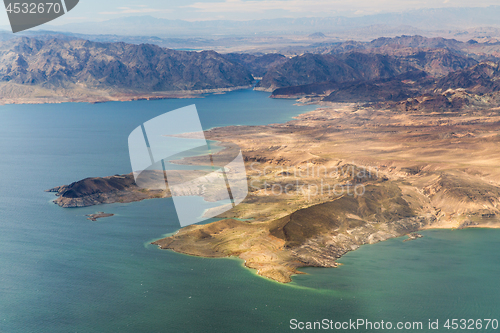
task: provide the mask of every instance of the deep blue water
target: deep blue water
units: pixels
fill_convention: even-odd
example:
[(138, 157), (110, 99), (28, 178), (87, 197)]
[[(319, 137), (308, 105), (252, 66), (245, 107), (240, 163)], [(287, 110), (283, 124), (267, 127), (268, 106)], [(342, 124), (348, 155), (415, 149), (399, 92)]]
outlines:
[[(294, 101), (269, 99), (266, 93), (246, 90), (198, 99), (145, 101), (96, 104), (14, 105), (0, 106), (0, 332), (288, 332), (292, 318), (304, 321), (327, 319), (342, 320), (364, 318), (374, 321), (423, 321), (450, 318), (500, 318), (500, 288), (497, 280), (500, 275), (500, 232), (496, 230), (426, 231), (424, 239), (403, 243), (400, 238), (364, 247), (341, 258), (344, 265), (337, 269), (304, 268), (308, 275), (295, 276), (293, 284), (284, 285), (256, 276), (254, 272), (244, 268), (239, 259), (203, 259), (160, 250), (148, 243), (180, 228), (171, 201), (166, 199), (75, 209), (63, 209), (51, 203), (55, 196), (43, 190), (87, 177), (130, 172), (127, 143), (128, 134), (140, 124), (160, 114), (187, 105), (196, 104), (205, 128), (228, 125), (254, 125), (283, 122), (298, 114), (315, 108), (294, 106)], [(85, 219), (85, 215), (101, 210), (117, 215), (94, 223)]]

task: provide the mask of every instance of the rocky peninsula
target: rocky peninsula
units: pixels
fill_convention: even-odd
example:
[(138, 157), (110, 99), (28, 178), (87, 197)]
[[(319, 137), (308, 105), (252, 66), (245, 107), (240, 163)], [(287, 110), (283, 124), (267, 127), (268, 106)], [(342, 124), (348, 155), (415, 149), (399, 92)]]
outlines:
[[(234, 256), (244, 259), (246, 266), (257, 270), (258, 274), (282, 282), (288, 282), (303, 266), (336, 267), (338, 258), (364, 244), (370, 244), (432, 228), (499, 227), (500, 169), (500, 153), (497, 148), (500, 141), (500, 108), (464, 107), (458, 110), (431, 110), (423, 108), (403, 112), (392, 105), (329, 104), (323, 108), (302, 115), (287, 123), (262, 126), (233, 126), (213, 129), (206, 132), (207, 139), (236, 144), (242, 148), (247, 170), (250, 194), (244, 202), (227, 212), (219, 215), (220, 221), (204, 225), (192, 225), (179, 230), (175, 235), (153, 242), (161, 248), (203, 257), (219, 257)], [(115, 202), (125, 202), (168, 197), (170, 193), (139, 190), (134, 184), (132, 175), (92, 178), (52, 189), (58, 196), (56, 203), (63, 207), (76, 207)], [(192, 157), (178, 162), (188, 164), (198, 164), (202, 158)], [(217, 154), (224, 155), (228, 150), (223, 150)]]

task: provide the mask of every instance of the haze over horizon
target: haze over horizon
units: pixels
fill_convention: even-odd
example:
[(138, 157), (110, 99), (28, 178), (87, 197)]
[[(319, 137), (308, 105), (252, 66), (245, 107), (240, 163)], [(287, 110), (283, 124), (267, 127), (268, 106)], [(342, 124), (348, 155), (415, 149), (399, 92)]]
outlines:
[[(222, 20), (223, 21), (247, 21), (268, 19), (305, 18), (331, 19), (341, 17), (343, 22), (337, 22), (337, 28), (347, 26), (360, 27), (366, 20), (366, 25), (383, 23), (392, 25), (405, 24), (432, 29), (453, 28), (454, 24), (460, 27), (483, 26), (495, 26), (500, 9), (497, 1), (485, 0), (474, 2), (459, 0), (446, 0), (438, 2), (427, 0), (408, 1), (384, 0), (369, 1), (359, 0), (348, 2), (336, 0), (233, 0), (215, 1), (207, 0), (169, 1), (151, 0), (146, 3), (135, 1), (124, 4), (116, 0), (101, 2), (94, 0), (84, 0), (76, 8), (64, 16), (49, 23), (36, 28), (33, 30), (54, 30), (84, 33), (89, 29), (88, 33), (105, 33), (114, 33), (123, 29), (117, 26), (127, 20), (133, 20), (137, 23), (138, 17), (142, 17), (150, 27), (134, 26), (135, 34), (147, 34), (168, 20), (179, 20), (197, 22)], [(0, 14), (0, 28), (7, 29), (9, 23), (5, 9)], [(427, 14), (435, 23), (431, 27), (425, 22)], [(97, 27), (94, 22), (108, 22)], [(435, 15), (441, 16), (443, 20), (434, 20)], [(160, 20), (149, 19), (152, 17)], [(124, 34), (130, 33), (124, 30)]]

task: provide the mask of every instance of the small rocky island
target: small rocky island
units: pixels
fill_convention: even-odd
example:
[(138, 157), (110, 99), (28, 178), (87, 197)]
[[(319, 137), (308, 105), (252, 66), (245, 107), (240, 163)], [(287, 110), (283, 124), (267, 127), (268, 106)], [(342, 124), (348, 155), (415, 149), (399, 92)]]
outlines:
[(96, 219), (110, 217), (114, 216), (114, 214), (111, 214), (102, 212), (98, 212), (94, 214), (91, 214), (85, 215), (89, 217), (87, 219), (92, 221), (94, 222), (98, 220)]

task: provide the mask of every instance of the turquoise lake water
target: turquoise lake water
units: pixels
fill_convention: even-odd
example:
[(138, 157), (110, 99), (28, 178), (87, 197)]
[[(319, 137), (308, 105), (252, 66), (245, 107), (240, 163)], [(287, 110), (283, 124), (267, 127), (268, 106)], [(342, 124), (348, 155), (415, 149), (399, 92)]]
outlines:
[[(338, 321), (365, 319), (373, 321), (420, 321), (427, 325), (429, 319), (443, 321), (447, 319), (500, 319), (500, 230), (425, 231), (425, 238), (403, 243), (400, 238), (364, 247), (341, 258), (343, 265), (338, 269), (303, 268), (307, 275), (295, 276), (292, 284), (284, 285), (256, 276), (255, 272), (244, 268), (239, 259), (203, 259), (160, 250), (148, 243), (180, 228), (170, 199), (72, 209), (63, 209), (51, 203), (55, 196), (43, 190), (92, 176), (105, 176), (130, 172), (127, 142), (128, 134), (140, 124), (156, 116), (186, 105), (196, 104), (205, 127), (232, 125), (255, 125), (288, 121), (292, 116), (311, 110), (313, 106), (294, 106), (294, 101), (269, 99), (267, 93), (245, 90), (199, 99), (145, 101), (94, 104), (18, 105), (0, 106), (0, 168), (1, 172), (0, 199), (0, 332), (291, 332), (289, 320), (312, 321), (327, 319)], [(102, 210), (117, 216), (93, 222), (86, 220), (84, 215)]]

